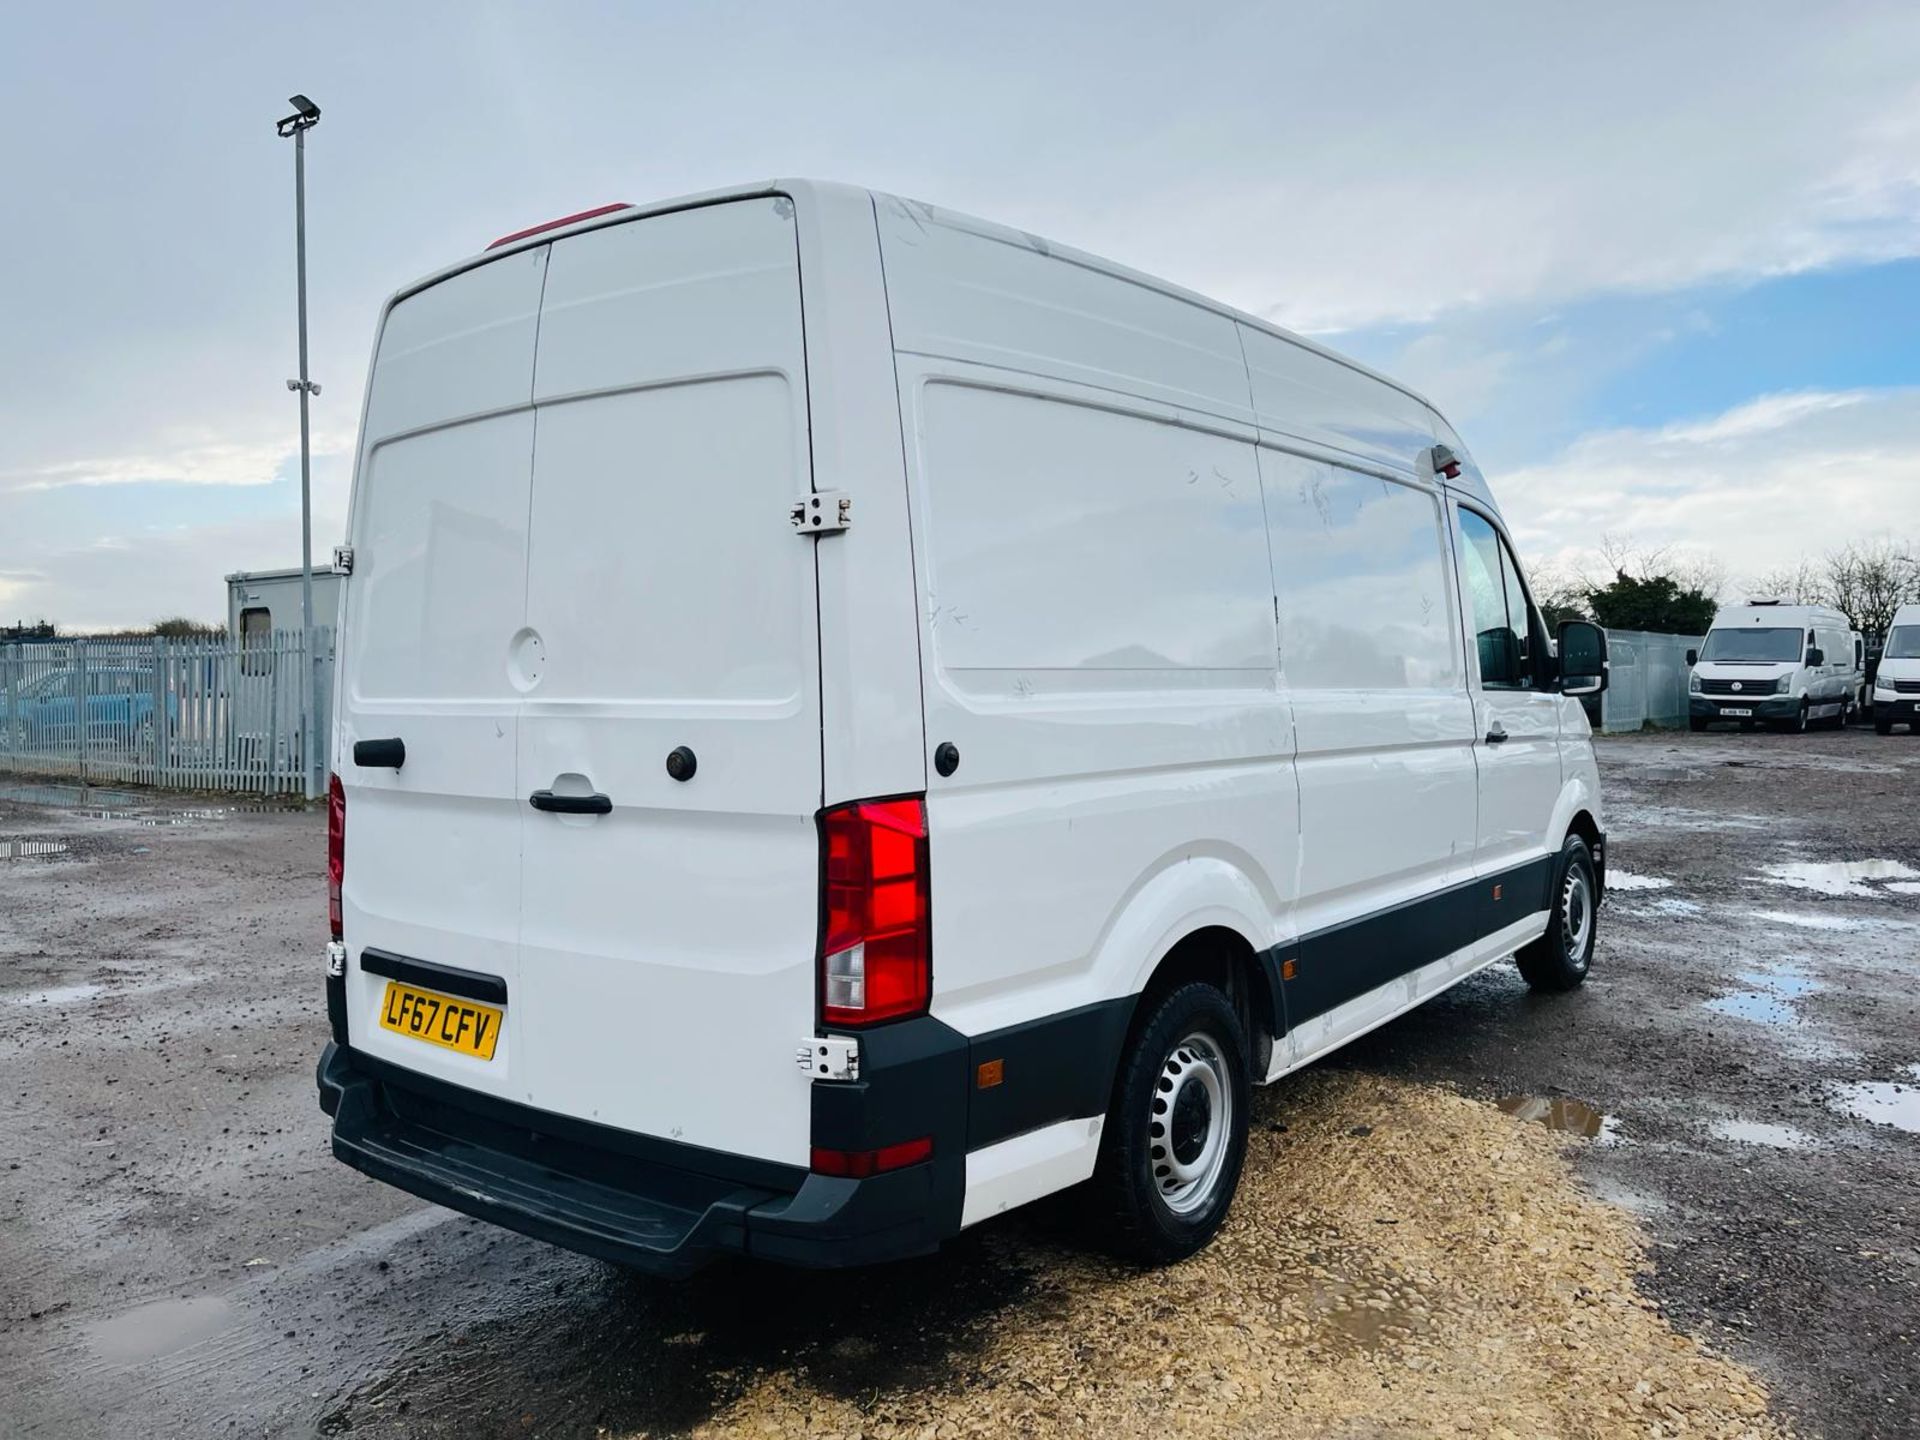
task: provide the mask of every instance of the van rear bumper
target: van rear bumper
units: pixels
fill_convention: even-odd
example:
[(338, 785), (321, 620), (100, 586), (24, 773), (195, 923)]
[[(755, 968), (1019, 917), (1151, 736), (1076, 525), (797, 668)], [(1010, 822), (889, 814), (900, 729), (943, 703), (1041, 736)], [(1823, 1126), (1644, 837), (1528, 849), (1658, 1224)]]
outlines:
[(334, 1157), (370, 1176), (431, 1201), (554, 1244), (658, 1275), (686, 1275), (721, 1254), (737, 1254), (815, 1268), (868, 1264), (928, 1253), (959, 1228), (955, 1181), (964, 1185), (964, 1156), (953, 1147), (916, 1166), (859, 1180), (817, 1175), (801, 1169), (638, 1136), (496, 1099), (405, 1070), (338, 1043), (327, 1044), (316, 1072), (321, 1108), (333, 1118)]

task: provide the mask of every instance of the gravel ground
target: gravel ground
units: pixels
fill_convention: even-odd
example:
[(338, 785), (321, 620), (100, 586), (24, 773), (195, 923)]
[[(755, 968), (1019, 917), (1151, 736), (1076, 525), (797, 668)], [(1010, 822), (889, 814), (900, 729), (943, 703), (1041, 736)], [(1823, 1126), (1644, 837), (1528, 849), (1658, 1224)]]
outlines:
[(1253, 1149), (1232, 1223), (1203, 1258), (1166, 1272), (1128, 1272), (1075, 1248), (1070, 1208), (1052, 1204), (978, 1228), (929, 1261), (834, 1277), (725, 1264), (681, 1285), (639, 1278), (418, 1203), (331, 1162), (310, 1076), (320, 1043), (321, 817), (150, 797), (74, 809), (0, 780), (0, 1394), (0, 1435), (503, 1435), (1137, 1433), (1382, 1436), (1920, 1435), (1920, 998), (1920, 836), (1920, 740), (1855, 731), (1811, 735), (1644, 736), (1601, 742), (1616, 878), (1592, 981), (1573, 997), (1534, 998), (1503, 965), (1259, 1096)]

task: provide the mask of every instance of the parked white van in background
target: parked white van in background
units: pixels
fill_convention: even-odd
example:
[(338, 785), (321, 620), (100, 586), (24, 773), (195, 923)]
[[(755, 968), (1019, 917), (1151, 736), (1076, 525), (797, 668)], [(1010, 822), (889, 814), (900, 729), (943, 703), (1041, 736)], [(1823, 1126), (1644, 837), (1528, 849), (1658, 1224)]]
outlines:
[(1798, 732), (1819, 721), (1839, 728), (1858, 710), (1863, 699), (1865, 646), (1844, 614), (1828, 607), (1789, 605), (1769, 600), (1757, 600), (1718, 611), (1700, 650), (1688, 652), (1690, 729), (1700, 732), (1716, 721), (1734, 721), (1748, 727), (1763, 721)]
[(1894, 724), (1907, 724), (1912, 734), (1920, 734), (1920, 604), (1907, 603), (1897, 609), (1887, 634), (1875, 678), (1872, 704), (1875, 729), (1881, 735), (1890, 734)]
[(527, 230), (396, 295), (383, 314), (370, 373), (349, 521), (331, 795), (330, 1043), (318, 1071), (339, 1159), (437, 1202), (624, 1264), (678, 1273), (721, 1251), (827, 1266), (922, 1254), (967, 1225), (1087, 1180), (1103, 1233), (1127, 1254), (1167, 1262), (1202, 1246), (1224, 1218), (1243, 1164), (1251, 1084), (1274, 1080), (1509, 955), (1537, 989), (1570, 989), (1588, 973), (1604, 876), (1603, 820), (1583, 695), (1605, 685), (1605, 635), (1581, 621), (1548, 638), (1486, 484), (1449, 424), (1416, 395), (1325, 350), (1190, 293), (1022, 233), (856, 188), (781, 181)]

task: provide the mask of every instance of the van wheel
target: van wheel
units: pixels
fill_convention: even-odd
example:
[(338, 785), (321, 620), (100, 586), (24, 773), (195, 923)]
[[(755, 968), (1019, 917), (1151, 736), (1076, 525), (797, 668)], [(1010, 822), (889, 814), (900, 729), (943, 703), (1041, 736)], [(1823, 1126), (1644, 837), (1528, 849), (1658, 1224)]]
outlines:
[(1706, 731), (1710, 723), (1708, 719), (1701, 717), (1689, 717), (1689, 729), (1694, 733), (1700, 733)]
[(1245, 1157), (1250, 1099), (1245, 1034), (1228, 997), (1212, 985), (1193, 983), (1179, 987), (1157, 1002), (1124, 1058), (1108, 1114), (1090, 1196), (1109, 1248), (1122, 1258), (1163, 1266), (1185, 1259), (1205, 1246), (1222, 1224), (1237, 1187)]
[(1876, 734), (1883, 736), (1891, 735), (1892, 730), (1892, 722), (1890, 718), (1875, 717), (1874, 724)]
[(1598, 889), (1590, 852), (1583, 838), (1576, 834), (1567, 836), (1556, 867), (1556, 884), (1547, 933), (1516, 952), (1516, 963), (1524, 980), (1535, 990), (1560, 992), (1575, 989), (1587, 978), (1597, 937), (1597, 905)]

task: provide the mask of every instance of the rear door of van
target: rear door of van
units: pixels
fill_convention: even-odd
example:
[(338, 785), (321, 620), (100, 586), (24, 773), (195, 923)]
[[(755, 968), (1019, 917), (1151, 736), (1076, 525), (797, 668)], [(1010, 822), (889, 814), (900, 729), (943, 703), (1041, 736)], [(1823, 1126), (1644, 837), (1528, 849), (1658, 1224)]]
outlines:
[[(518, 1031), (521, 828), (525, 801), (516, 775), (521, 701), (509, 668), (512, 641), (523, 625), (527, 526), (535, 424), (531, 398), (536, 329), (548, 255), (542, 246), (457, 274), (400, 300), (385, 318), (373, 363), (351, 523), (356, 569), (346, 588), (339, 658), (338, 771), (346, 796), (346, 865), (342, 889), (350, 1041), (360, 1051), (488, 1094), (523, 1100), (526, 1074)], [(504, 983), (509, 1002), (487, 1059), (380, 1026), (390, 990), (376, 953), (471, 971)], [(355, 740), (401, 739), (406, 755), (400, 769), (352, 764)]]
[[(814, 545), (793, 533), (786, 511), (811, 486), (799, 277), (792, 202), (765, 196), (647, 217), (575, 234), (457, 275), (401, 303), (387, 327), (416, 301), (496, 271), (541, 271), (523, 343), (517, 318), (469, 316), (472, 337), (514, 328), (518, 397), (475, 397), (465, 409), (496, 412), (448, 431), (488, 433), (424, 461), (394, 487), (410, 498), (382, 500), (380, 466), (366, 471), (367, 508), (402, 513), (378, 551), (415, 555), (413, 588), (350, 610), (348, 652), (378, 655), (392, 633), (411, 637), (386, 669), (461, 676), (453, 702), (425, 691), (376, 719), (350, 691), (347, 729), (361, 736), (405, 732), (406, 768), (357, 782), (380, 802), (349, 792), (346, 889), (379, 888), (380, 918), (348, 908), (347, 939), (507, 979), (505, 1042), (489, 1062), (379, 1031), (367, 1037), (379, 1055), (542, 1110), (728, 1153), (806, 1164), (810, 1084), (792, 1057), (815, 1019), (821, 748)], [(502, 477), (466, 551), (437, 564), (431, 540), (496, 470)], [(355, 587), (382, 570), (378, 552)], [(435, 753), (465, 735), (458, 755)]]
[(771, 196), (661, 215), (557, 240), (548, 266), (534, 381), (537, 416), (524, 618), (540, 671), (524, 692), (516, 790), (606, 796), (609, 813), (583, 816), (524, 809), (519, 1041), (531, 1057), (527, 1097), (539, 1108), (708, 1148), (802, 1165), (808, 1161), (810, 1083), (793, 1058), (814, 1024), (822, 760), (814, 545), (789, 524), (791, 501), (811, 488), (800, 286), (792, 202)]

